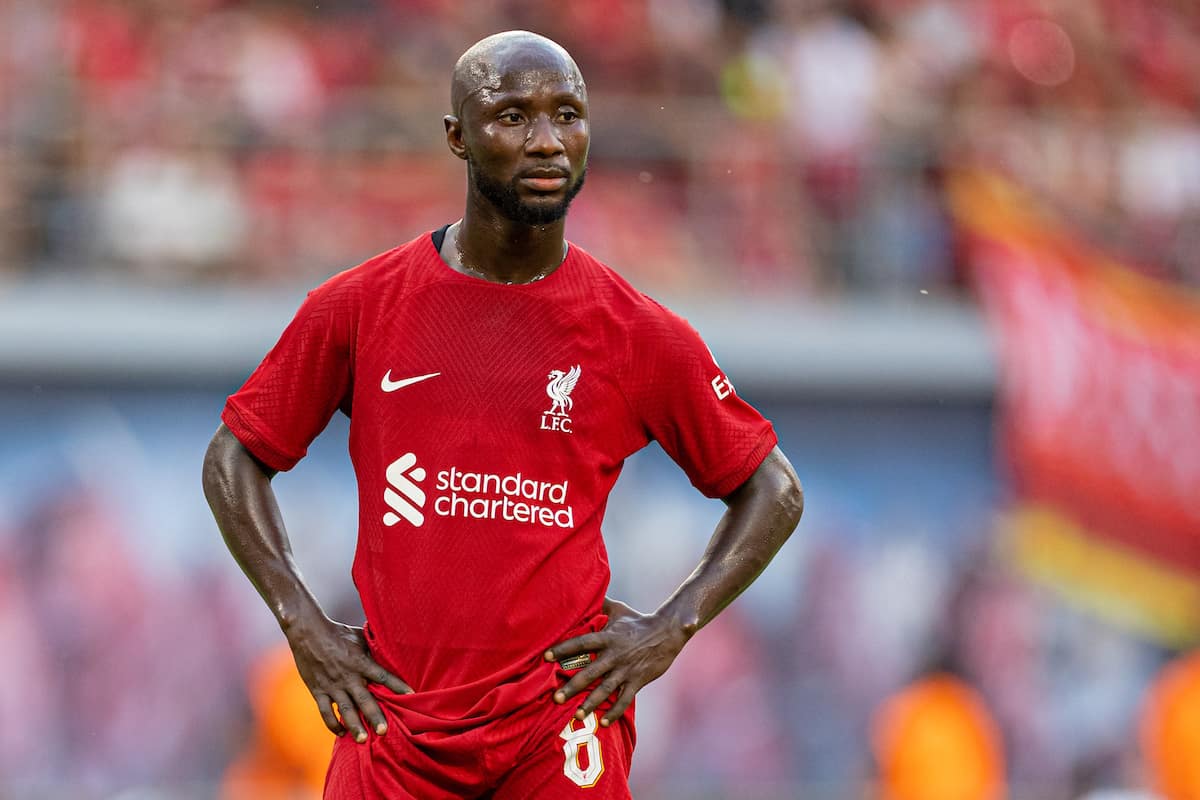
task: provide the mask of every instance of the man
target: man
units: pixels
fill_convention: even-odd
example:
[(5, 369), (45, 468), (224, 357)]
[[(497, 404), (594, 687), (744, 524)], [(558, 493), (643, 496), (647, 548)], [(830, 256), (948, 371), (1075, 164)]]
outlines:
[[(232, 554), (276, 615), (328, 728), (338, 734), (325, 784), (326, 798), (628, 798), (627, 778), (634, 737), (631, 705), (638, 690), (664, 672), (690, 637), (750, 584), (798, 524), (801, 490), (768, 422), (739, 398), (693, 329), (563, 237), (567, 206), (583, 185), (589, 141), (587, 92), (579, 70), (564, 49), (534, 33), (508, 32), (485, 38), (456, 63), (445, 130), (450, 151), (467, 162), (469, 183), (464, 218), (335, 276), (311, 293), (273, 350), (227, 405), (204, 462), (205, 493)], [(728, 506), (697, 569), (655, 613), (643, 614), (605, 597), (610, 575), (600, 529), (605, 503), (626, 456), (657, 439), (701, 491)], [(328, 619), (296, 570), (270, 482), (275, 472), (292, 468), (338, 408), (351, 416), (350, 451), (360, 489), (359, 541), (352, 573), (367, 617), (361, 630)]]

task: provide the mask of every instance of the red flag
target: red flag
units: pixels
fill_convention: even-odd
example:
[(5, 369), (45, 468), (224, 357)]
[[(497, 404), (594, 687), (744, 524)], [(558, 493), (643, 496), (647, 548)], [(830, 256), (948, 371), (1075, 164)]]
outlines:
[(1021, 505), (1014, 532), (1019, 555), (1034, 570), (1078, 584), (1079, 580), (1112, 584), (1090, 587), (1106, 607), (1128, 611), (1149, 598), (1121, 596), (1131, 592), (1161, 594), (1152, 613), (1144, 607), (1140, 621), (1173, 639), (1194, 637), (1200, 627), (1200, 388), (1200, 299), (1183, 289), (1149, 279), (1099, 253), (1066, 230), (1003, 179), (974, 172), (956, 177), (950, 195), (957, 219), (967, 233), (975, 285), (997, 337), (1001, 365), (999, 433), (1008, 465)]

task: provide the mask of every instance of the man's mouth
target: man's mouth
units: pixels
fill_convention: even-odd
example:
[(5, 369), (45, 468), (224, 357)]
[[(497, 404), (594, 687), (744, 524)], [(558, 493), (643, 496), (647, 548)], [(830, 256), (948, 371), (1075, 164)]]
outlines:
[(562, 176), (556, 177), (540, 177), (533, 176), (529, 177), (521, 177), (520, 182), (537, 191), (548, 192), (557, 191), (565, 186), (567, 182), (567, 178)]
[(565, 187), (568, 181), (569, 174), (565, 169), (549, 167), (530, 169), (519, 177), (521, 183), (536, 191), (545, 192), (557, 191)]

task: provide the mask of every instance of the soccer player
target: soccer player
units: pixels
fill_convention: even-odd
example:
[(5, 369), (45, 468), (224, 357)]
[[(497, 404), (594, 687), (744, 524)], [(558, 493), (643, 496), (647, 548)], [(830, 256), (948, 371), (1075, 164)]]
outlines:
[[(229, 549), (278, 619), (302, 676), (336, 739), (325, 785), (325, 798), (625, 798), (634, 736), (632, 705), (637, 692), (667, 669), (690, 638), (754, 580), (790, 534), (802, 513), (802, 491), (769, 423), (740, 398), (695, 331), (563, 236), (568, 205), (583, 186), (589, 144), (588, 95), (579, 69), (564, 48), (530, 32), (506, 32), (475, 43), (456, 63), (445, 131), (450, 152), (466, 161), (469, 181), (463, 218), (340, 273), (312, 291), (269, 355), (227, 403), (204, 462), (204, 490)], [(697, 568), (655, 612), (644, 615), (606, 596), (610, 573), (600, 529), (605, 503), (626, 458), (652, 440), (657, 440), (701, 492), (728, 506)], [(327, 618), (293, 561), (270, 479), (293, 466), (338, 409), (350, 416), (349, 448), (359, 488), (359, 534), (352, 574), (367, 617), (362, 629)]]

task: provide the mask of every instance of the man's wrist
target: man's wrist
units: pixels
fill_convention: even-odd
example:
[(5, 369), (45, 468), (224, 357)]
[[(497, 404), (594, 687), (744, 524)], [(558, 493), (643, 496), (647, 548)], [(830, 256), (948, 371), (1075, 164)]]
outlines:
[(310, 597), (299, 597), (277, 603), (271, 606), (279, 625), (285, 636), (313, 621), (324, 617), (324, 613), (314, 599)]
[(680, 635), (685, 644), (700, 628), (699, 614), (691, 609), (681, 609), (670, 604), (666, 604), (655, 612), (655, 616), (659, 617), (670, 630)]

